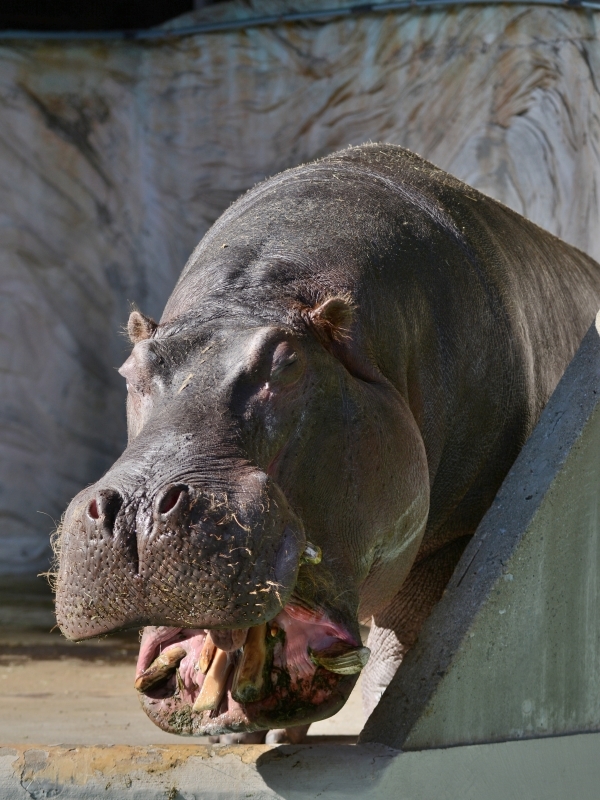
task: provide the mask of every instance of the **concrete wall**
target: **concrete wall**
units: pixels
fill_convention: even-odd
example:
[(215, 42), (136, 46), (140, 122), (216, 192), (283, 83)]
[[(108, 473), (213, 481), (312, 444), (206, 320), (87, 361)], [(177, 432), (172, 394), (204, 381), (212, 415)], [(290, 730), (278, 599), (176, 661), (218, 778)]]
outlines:
[(600, 312), (553, 394), (462, 557), (444, 593), (365, 726), (359, 741), (378, 742), (404, 751), (600, 731), (600, 496), (597, 489), (600, 472)]
[[(600, 127), (600, 50), (594, 14), (566, 9), (497, 6), (363, 16), (320, 25), (290, 25), (176, 39), (161, 44), (37, 43), (4, 44), (0, 49), (0, 267), (2, 278), (0, 303), (0, 572), (31, 571), (45, 566), (50, 518), (57, 519), (71, 495), (106, 469), (124, 444), (123, 386), (115, 371), (128, 350), (120, 334), (130, 300), (157, 317), (190, 250), (221, 211), (240, 193), (267, 175), (349, 144), (381, 139), (408, 146), (466, 181), (500, 199), (600, 259)], [(275, 0), (234, 1), (196, 12), (180, 23), (283, 9)], [(312, 0), (296, 0), (294, 8), (314, 7)]]

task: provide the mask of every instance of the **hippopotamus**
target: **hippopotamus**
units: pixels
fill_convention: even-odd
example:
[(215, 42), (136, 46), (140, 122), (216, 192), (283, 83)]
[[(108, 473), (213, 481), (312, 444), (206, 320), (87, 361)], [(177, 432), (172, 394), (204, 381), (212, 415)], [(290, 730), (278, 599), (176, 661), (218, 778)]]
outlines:
[[(144, 627), (135, 683), (145, 712), (164, 730), (186, 735), (234, 736), (254, 742), (275, 729), (299, 737), (310, 723), (336, 713), (346, 701), (362, 669), (366, 710), (373, 709), (442, 592), (462, 553), (600, 306), (600, 266), (585, 254), (407, 150), (385, 143), (349, 148), (267, 179), (234, 202), (207, 232), (185, 266), (159, 322), (133, 309), (127, 327), (134, 348), (120, 370), (127, 383), (128, 447), (107, 473), (71, 501), (61, 526), (56, 594), (57, 619), (65, 636), (76, 641), (122, 629)], [(359, 623), (371, 626), (366, 646), (361, 642)]]

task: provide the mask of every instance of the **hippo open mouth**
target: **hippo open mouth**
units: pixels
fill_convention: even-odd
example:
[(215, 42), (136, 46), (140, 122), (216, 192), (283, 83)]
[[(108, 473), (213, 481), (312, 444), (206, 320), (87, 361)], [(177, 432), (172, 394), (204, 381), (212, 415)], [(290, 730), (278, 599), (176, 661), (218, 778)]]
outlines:
[(185, 735), (214, 735), (300, 724), (308, 718), (313, 721), (330, 716), (342, 707), (369, 655), (368, 649), (361, 646), (345, 628), (331, 621), (325, 614), (293, 600), (271, 621), (251, 628), (226, 631), (164, 627), (148, 627), (144, 629), (136, 675), (136, 685), (145, 711), (155, 724), (169, 732)]

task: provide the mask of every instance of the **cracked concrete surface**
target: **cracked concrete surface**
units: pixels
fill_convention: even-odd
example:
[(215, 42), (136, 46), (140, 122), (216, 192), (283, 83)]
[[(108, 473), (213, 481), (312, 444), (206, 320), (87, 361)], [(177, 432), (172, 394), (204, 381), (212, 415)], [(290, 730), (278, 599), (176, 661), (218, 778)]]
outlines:
[(596, 800), (600, 783), (599, 734), (586, 735), (402, 753), (380, 745), (264, 746), (189, 746), (56, 748), (19, 746), (0, 748), (0, 795), (3, 800), (40, 800), (57, 796), (62, 800), (233, 800), (270, 800), (276, 798), (291, 800), (318, 797), (322, 800), (344, 800), (367, 797), (371, 800), (508, 800), (519, 796), (559, 800), (572, 796), (580, 800)]

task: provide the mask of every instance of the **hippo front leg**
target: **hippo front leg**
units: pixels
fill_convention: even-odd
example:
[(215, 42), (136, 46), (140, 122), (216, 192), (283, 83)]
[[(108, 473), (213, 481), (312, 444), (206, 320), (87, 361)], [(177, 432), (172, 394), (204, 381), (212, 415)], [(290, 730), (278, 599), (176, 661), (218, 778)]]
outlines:
[(406, 653), (415, 642), (424, 622), (440, 599), (470, 537), (461, 537), (421, 560), (413, 566), (401, 589), (386, 608), (374, 616), (367, 643), (372, 655), (362, 674), (362, 686), (363, 708), (366, 718), (371, 714), (400, 665)]

